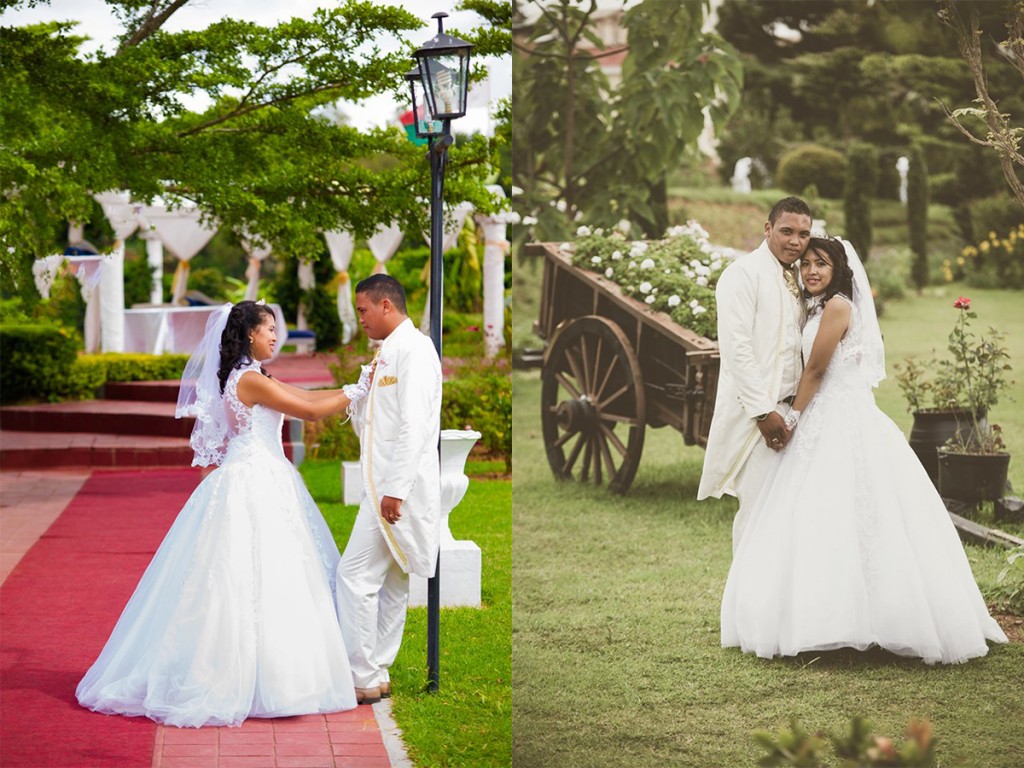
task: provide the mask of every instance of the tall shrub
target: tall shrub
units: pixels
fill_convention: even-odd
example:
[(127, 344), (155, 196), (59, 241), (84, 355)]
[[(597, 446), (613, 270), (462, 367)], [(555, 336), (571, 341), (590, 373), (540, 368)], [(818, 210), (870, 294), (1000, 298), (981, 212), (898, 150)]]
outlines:
[(844, 192), (844, 208), (847, 237), (864, 261), (868, 260), (873, 239), (871, 220), (871, 204), (878, 182), (878, 163), (877, 154), (872, 146), (861, 143), (855, 143), (848, 152)]
[(929, 198), (927, 167), (921, 147), (916, 144), (911, 147), (909, 155), (910, 164), (907, 183), (907, 210), (910, 248), (913, 254), (912, 277), (915, 285), (920, 292), (927, 283), (929, 274), (927, 254), (927, 217)]
[(842, 193), (846, 162), (845, 156), (835, 150), (817, 144), (804, 144), (796, 147), (783, 155), (780, 159), (776, 175), (776, 181), (781, 188), (794, 194), (803, 195), (808, 186), (815, 185), (822, 196), (831, 199), (839, 198)]

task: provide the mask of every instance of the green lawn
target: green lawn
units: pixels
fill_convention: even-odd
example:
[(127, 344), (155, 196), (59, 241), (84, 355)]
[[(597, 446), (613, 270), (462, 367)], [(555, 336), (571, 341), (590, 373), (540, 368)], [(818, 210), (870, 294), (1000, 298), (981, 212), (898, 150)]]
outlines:
[[(471, 480), (466, 496), (451, 515), (450, 527), (455, 538), (475, 541), (482, 549), (482, 608), (443, 609), (440, 617), (440, 685), (437, 694), (426, 694), (426, 608), (412, 608), (409, 612), (402, 648), (392, 670), (392, 711), (412, 759), (419, 768), (442, 766), (490, 767), (511, 765), (511, 481), (490, 478), (504, 469), (504, 462), (469, 461), (466, 468)], [(358, 507), (341, 505), (340, 471), (338, 461), (304, 461), (300, 472), (332, 530), (339, 547), (343, 550)]]
[[(555, 482), (544, 459), (539, 420), (539, 376), (533, 371), (514, 376), (514, 492), (513, 757), (516, 766), (752, 766), (760, 753), (750, 735), (755, 729), (778, 729), (795, 716), (809, 729), (845, 730), (852, 715), (867, 715), (879, 735), (900, 736), (911, 717), (927, 718), (934, 724), (942, 766), (1017, 767), (1024, 749), (1022, 689), (1024, 645), (996, 646), (987, 657), (965, 665), (933, 667), (881, 653), (833, 652), (770, 662), (719, 647), (720, 598), (731, 557), (730, 535), (736, 500), (695, 502), (703, 453), (669, 429), (649, 430), (638, 477), (628, 495), (615, 497), (602, 490)], [(967, 550), (979, 584), (991, 585), (1002, 563), (1002, 552), (971, 547)]]

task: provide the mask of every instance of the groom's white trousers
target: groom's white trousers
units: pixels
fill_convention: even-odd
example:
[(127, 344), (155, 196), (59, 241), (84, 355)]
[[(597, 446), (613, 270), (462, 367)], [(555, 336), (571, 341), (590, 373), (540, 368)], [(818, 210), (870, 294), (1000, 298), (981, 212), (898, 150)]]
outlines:
[(759, 437), (756, 444), (734, 480), (734, 484), (739, 505), (733, 524), (733, 555), (737, 551), (744, 531), (751, 521), (752, 507), (761, 495), (762, 486), (767, 478), (769, 470), (776, 455), (775, 451), (767, 447), (763, 439)]
[(340, 624), (356, 688), (371, 688), (389, 681), (389, 669), (399, 651), (407, 612), (409, 589), (409, 579), (394, 559), (379, 528), (376, 511), (364, 496), (350, 537), (338, 567), (337, 600)]

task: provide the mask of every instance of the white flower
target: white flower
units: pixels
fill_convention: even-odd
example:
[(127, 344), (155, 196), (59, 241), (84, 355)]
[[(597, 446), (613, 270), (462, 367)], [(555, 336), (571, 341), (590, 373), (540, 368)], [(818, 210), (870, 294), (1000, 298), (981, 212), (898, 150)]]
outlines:
[(592, 234), (590, 228), (586, 226), (579, 226), (576, 231), (576, 237), (583, 237), (588, 236)]
[(639, 291), (642, 293), (647, 294), (651, 292), (652, 286), (651, 282), (643, 281), (639, 286)]
[(720, 269), (722, 265), (722, 261), (720, 260), (715, 260), (710, 264), (712, 271), (716, 271)]
[(633, 245), (630, 251), (630, 257), (638, 257), (643, 255), (646, 251), (648, 247), (647, 243), (640, 241), (636, 241)]
[(680, 297), (674, 294), (667, 299), (669, 308), (673, 308), (680, 305), (681, 301)]
[(703, 276), (698, 276), (694, 282), (699, 286), (706, 287), (708, 284), (708, 278)]
[(629, 270), (630, 269), (634, 269), (637, 265), (635, 261), (630, 261), (628, 265)]
[(698, 270), (702, 266), (701, 262), (695, 259), (688, 262), (691, 269)]
[(556, 209), (560, 212), (565, 212), (567, 208), (567, 203), (563, 200), (560, 199), (554, 203)]
[(654, 259), (647, 258), (642, 261), (640, 265), (641, 269), (652, 269), (655, 265)]
[(566, 252), (570, 252), (574, 250), (572, 243), (564, 242), (559, 245), (559, 251)]
[(525, 225), (530, 226), (534, 225), (538, 223), (538, 219), (533, 216), (524, 216), (521, 222)]
[(711, 272), (710, 268), (703, 264), (701, 264), (694, 270), (698, 275), (706, 277), (710, 276)]
[(694, 299), (689, 302), (689, 306), (691, 309), (695, 309), (700, 306), (698, 299)]
[(610, 267), (606, 269), (604, 273), (607, 278), (612, 278), (614, 273), (613, 269)]
[(578, 221), (582, 220), (583, 216), (583, 215), (582, 211), (577, 211), (574, 217), (574, 221)]
[(628, 220), (622, 219), (617, 223), (615, 228), (620, 231), (624, 234), (628, 234), (631, 228), (631, 224)]
[(699, 315), (707, 312), (706, 308), (702, 306), (699, 306), (695, 308), (694, 307), (693, 311), (694, 317)]
[(615, 250), (611, 255), (611, 259), (617, 261), (621, 260), (623, 258), (623, 254), (619, 250)]
[(648, 295), (644, 301), (648, 304), (653, 304), (655, 300), (655, 296), (653, 295)]
[(603, 228), (595, 228), (593, 231), (595, 235), (599, 236), (603, 236), (604, 232)]

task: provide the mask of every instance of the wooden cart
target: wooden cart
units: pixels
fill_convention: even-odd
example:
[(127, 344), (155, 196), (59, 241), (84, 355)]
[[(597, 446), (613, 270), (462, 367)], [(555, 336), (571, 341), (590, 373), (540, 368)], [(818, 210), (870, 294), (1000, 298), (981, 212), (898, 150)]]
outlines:
[(527, 245), (527, 254), (544, 257), (541, 310), (534, 331), (546, 341), (542, 372), (542, 426), (548, 461), (556, 477), (607, 485), (612, 492), (626, 493), (635, 475), (642, 451), (645, 428), (670, 426), (681, 432), (686, 443), (705, 446), (713, 412), (720, 365), (717, 343), (693, 332), (623, 293), (617, 284), (597, 274), (575, 267), (555, 242)]

